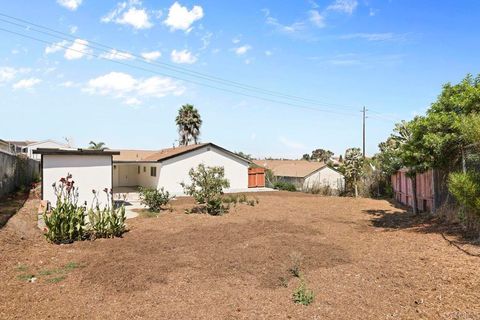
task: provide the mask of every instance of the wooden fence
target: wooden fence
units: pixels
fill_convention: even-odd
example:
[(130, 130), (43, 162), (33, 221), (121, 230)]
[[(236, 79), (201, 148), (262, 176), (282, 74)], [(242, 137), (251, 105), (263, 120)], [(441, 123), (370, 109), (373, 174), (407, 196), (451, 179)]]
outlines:
[[(434, 201), (435, 197), (434, 182), (434, 172), (430, 170), (424, 173), (416, 175), (416, 177), (418, 210), (428, 212), (434, 211)], [(413, 180), (407, 176), (407, 169), (398, 170), (391, 178), (394, 195), (395, 200), (405, 205), (412, 207), (413, 205)]]
[(261, 187), (265, 187), (265, 169), (263, 168), (249, 168), (248, 171), (248, 187), (250, 188)]

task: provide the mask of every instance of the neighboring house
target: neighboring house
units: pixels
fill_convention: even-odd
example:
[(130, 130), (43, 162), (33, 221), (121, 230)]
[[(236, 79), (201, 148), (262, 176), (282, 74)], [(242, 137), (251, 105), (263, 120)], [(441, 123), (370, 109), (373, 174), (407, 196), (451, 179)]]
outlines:
[(329, 187), (334, 190), (340, 191), (344, 189), (344, 176), (339, 172), (331, 168), (323, 162), (317, 162), (302, 160), (254, 160), (253, 162), (257, 165), (271, 170), (277, 180), (291, 183), (295, 185), (298, 190), (308, 191), (315, 188), (325, 187)]
[(72, 179), (79, 194), (78, 203), (82, 204), (86, 203), (89, 208), (94, 198), (92, 190), (98, 191), (97, 196), (100, 205), (103, 206), (107, 204), (107, 194), (101, 190), (107, 188), (109, 192), (113, 189), (112, 180), (113, 174), (112, 155), (117, 155), (120, 153), (109, 150), (69, 149), (45, 149), (39, 148), (33, 151), (33, 154), (41, 157), (42, 193), (42, 199), (50, 202), (55, 206), (56, 200), (55, 189), (51, 186), (55, 183), (59, 187), (59, 180), (68, 174), (72, 174)]
[(0, 139), (0, 151), (2, 151), (6, 153), (13, 153), (12, 150), (12, 145), (7, 141)]
[(27, 141), (8, 141), (13, 147), (12, 149), (15, 154), (24, 154), (28, 157), (35, 160), (40, 160), (40, 154), (33, 153), (34, 150), (42, 148), (51, 148), (66, 149), (70, 148), (66, 145), (52, 140), (36, 141), (31, 141), (25, 140)]
[(139, 186), (155, 188), (164, 188), (172, 194), (177, 195), (183, 195), (183, 189), (180, 183), (184, 182), (188, 184), (190, 181), (188, 174), (191, 168), (195, 168), (202, 163), (208, 166), (220, 166), (224, 168), (225, 172), (225, 177), (230, 181), (230, 187), (225, 191), (230, 192), (241, 191), (248, 188), (248, 170), (250, 161), (232, 152), (211, 143), (183, 146), (160, 150), (117, 150), (121, 154), (113, 156), (113, 187), (134, 187)]

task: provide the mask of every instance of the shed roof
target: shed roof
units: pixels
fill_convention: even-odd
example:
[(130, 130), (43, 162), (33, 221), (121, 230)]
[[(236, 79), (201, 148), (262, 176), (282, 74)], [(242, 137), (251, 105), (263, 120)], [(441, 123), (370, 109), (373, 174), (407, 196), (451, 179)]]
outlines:
[(101, 150), (87, 149), (70, 149), (48, 148), (39, 148), (33, 151), (34, 154), (51, 155), (110, 155), (110, 156), (114, 155), (118, 155), (119, 153), (120, 152), (106, 149)]
[(317, 162), (302, 160), (254, 160), (253, 162), (258, 165), (266, 168), (272, 170), (275, 176), (291, 177), (295, 177), (302, 178), (306, 177), (314, 172), (328, 166), (322, 162)]

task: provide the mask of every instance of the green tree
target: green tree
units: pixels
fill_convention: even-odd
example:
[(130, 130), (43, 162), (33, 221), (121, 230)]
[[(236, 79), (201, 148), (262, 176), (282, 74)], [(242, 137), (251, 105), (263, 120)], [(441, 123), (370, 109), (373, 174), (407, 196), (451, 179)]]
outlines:
[(187, 145), (192, 142), (197, 145), (200, 134), (200, 129), (202, 122), (200, 115), (198, 111), (194, 106), (189, 104), (185, 104), (179, 109), (178, 114), (175, 120), (177, 125), (180, 139), (179, 140), (179, 145)]
[(222, 203), (222, 199), (223, 189), (230, 186), (229, 180), (224, 177), (224, 167), (207, 167), (203, 164), (199, 164), (196, 169), (192, 168), (189, 173), (191, 184), (181, 183), (185, 193), (186, 194), (194, 197), (197, 203), (204, 205), (208, 213), (215, 215), (223, 213), (224, 209)]
[(335, 154), (329, 150), (321, 149), (315, 149), (317, 150), (313, 150), (311, 155), (310, 160), (315, 161), (323, 162), (325, 163)]
[(348, 184), (350, 184), (354, 189), (355, 197), (358, 197), (358, 182), (362, 174), (363, 162), (363, 155), (359, 148), (348, 148), (345, 153), (343, 171)]
[(105, 143), (103, 142), (97, 142), (91, 141), (90, 140), (88, 149), (99, 150), (107, 149)]
[(303, 160), (311, 161), (310, 160), (310, 155), (308, 154), (303, 154), (302, 159)]

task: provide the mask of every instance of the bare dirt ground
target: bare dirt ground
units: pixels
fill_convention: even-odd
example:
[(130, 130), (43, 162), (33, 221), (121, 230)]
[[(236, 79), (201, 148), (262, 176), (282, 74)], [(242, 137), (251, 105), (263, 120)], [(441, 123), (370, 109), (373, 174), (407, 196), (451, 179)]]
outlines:
[[(122, 238), (79, 242), (69, 245), (53, 245), (46, 242), (39, 231), (35, 230), (35, 214), (38, 200), (29, 200), (0, 232), (0, 319), (303, 319), (480, 319), (480, 260), (477, 246), (459, 244), (470, 255), (460, 250), (442, 237), (442, 230), (432, 220), (418, 219), (382, 200), (324, 197), (293, 193), (278, 192), (255, 194), (260, 203), (254, 207), (241, 204), (221, 217), (184, 213), (184, 209), (193, 207), (192, 199), (173, 200), (173, 212), (166, 211), (156, 218), (139, 217), (127, 221), (130, 231)], [(309, 307), (292, 303), (292, 293), (300, 282), (287, 271), (292, 265), (291, 254), (303, 256), (301, 271), (309, 288), (315, 292), (315, 300)], [(447, 233), (446, 239), (457, 240), (455, 236)], [(27, 282), (34, 275), (36, 282)]]

